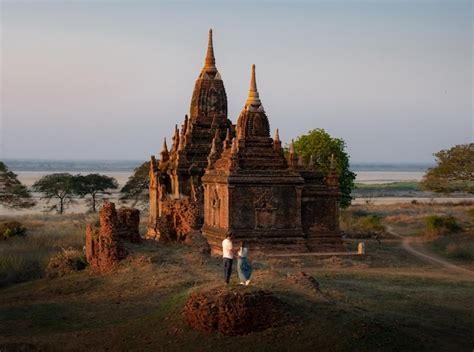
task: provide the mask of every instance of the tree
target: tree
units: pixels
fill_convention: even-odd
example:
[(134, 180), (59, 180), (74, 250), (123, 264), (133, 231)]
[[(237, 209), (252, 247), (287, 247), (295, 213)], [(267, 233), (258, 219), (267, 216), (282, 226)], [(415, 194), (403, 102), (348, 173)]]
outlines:
[(64, 210), (70, 203), (74, 201), (74, 197), (76, 194), (76, 188), (77, 184), (75, 176), (68, 173), (56, 173), (44, 176), (33, 184), (33, 189), (38, 192), (43, 193), (42, 199), (47, 199), (47, 205), (53, 199), (57, 199), (58, 203), (50, 207), (50, 210), (57, 210), (58, 214), (63, 214)]
[(131, 175), (126, 183), (120, 191), (121, 195), (120, 200), (124, 202), (127, 201), (132, 201), (134, 207), (139, 203), (146, 207), (148, 203), (149, 172), (150, 166), (150, 162), (145, 162), (135, 169), (133, 175)]
[(25, 185), (22, 184), (18, 179), (16, 174), (9, 170), (7, 166), (2, 162), (0, 160), (0, 204), (6, 207), (13, 208), (26, 208), (34, 206), (35, 204), (30, 193)]
[(447, 150), (442, 150), (434, 154), (437, 165), (426, 172), (421, 183), (423, 189), (441, 193), (465, 192), (474, 193), (474, 143), (457, 145)]
[(96, 174), (89, 174), (84, 176), (80, 175), (75, 176), (74, 192), (80, 196), (83, 197), (90, 195), (90, 199), (87, 200), (89, 204), (92, 212), (96, 212), (97, 204), (102, 200), (104, 195), (111, 195), (110, 190), (116, 189), (118, 188), (118, 184), (115, 178), (104, 175)]
[(329, 174), (331, 161), (331, 155), (334, 155), (335, 161), (336, 172), (339, 178), (339, 182), (341, 194), (340, 206), (345, 207), (349, 206), (352, 200), (351, 193), (355, 186), (354, 182), (356, 174), (349, 169), (349, 156), (345, 150), (346, 145), (343, 139), (331, 137), (324, 129), (314, 129), (305, 134), (300, 136), (295, 140), (294, 145), (298, 155), (302, 156), (304, 163), (308, 165), (311, 155), (317, 169), (325, 175)]

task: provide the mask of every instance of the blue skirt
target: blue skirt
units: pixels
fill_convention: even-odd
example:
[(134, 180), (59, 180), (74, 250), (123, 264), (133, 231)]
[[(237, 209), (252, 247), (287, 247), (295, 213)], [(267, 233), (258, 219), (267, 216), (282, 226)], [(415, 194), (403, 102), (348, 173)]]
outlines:
[(246, 257), (242, 258), (238, 258), (238, 261), (237, 266), (239, 279), (243, 282), (249, 280), (250, 280), (251, 275), (252, 271), (252, 268), (248, 261)]

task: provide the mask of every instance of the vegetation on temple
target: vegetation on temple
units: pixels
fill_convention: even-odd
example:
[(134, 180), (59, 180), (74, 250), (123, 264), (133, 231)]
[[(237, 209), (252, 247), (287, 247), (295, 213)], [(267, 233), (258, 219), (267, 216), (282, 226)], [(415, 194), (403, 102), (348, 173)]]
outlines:
[(355, 186), (354, 181), (357, 175), (349, 169), (349, 156), (345, 150), (346, 145), (343, 139), (331, 137), (324, 129), (314, 129), (305, 134), (300, 136), (295, 140), (294, 145), (298, 155), (302, 156), (305, 164), (309, 163), (312, 156), (316, 169), (326, 175), (329, 173), (331, 165), (331, 156), (334, 155), (336, 172), (338, 176), (339, 180), (341, 194), (340, 207), (348, 207), (352, 201), (351, 193)]
[(429, 169), (425, 175), (421, 184), (424, 189), (442, 193), (465, 192), (474, 193), (474, 143), (457, 145), (447, 150), (442, 150), (434, 154), (436, 158), (437, 165)]
[(11, 208), (26, 208), (34, 206), (34, 202), (32, 199), (31, 195), (26, 186), (21, 183), (18, 179), (16, 174), (9, 170), (5, 163), (0, 161), (0, 205)]

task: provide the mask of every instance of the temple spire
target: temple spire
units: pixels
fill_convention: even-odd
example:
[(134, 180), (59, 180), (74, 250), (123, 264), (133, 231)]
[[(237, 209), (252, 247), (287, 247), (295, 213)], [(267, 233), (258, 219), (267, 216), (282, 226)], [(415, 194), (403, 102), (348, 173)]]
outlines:
[(169, 160), (169, 154), (166, 139), (166, 137), (164, 137), (164, 139), (161, 153), (160, 154), (160, 162), (164, 162)]
[(275, 142), (280, 142), (279, 131), (279, 129), (276, 129), (274, 139)]
[(260, 100), (256, 82), (255, 66), (253, 63), (251, 73), (251, 78), (248, 96), (247, 100), (245, 105), (248, 106), (258, 107), (262, 105)]
[(207, 50), (203, 71), (217, 71), (217, 69), (215, 63), (215, 59), (213, 45), (212, 29), (209, 29), (208, 40), (208, 45)]

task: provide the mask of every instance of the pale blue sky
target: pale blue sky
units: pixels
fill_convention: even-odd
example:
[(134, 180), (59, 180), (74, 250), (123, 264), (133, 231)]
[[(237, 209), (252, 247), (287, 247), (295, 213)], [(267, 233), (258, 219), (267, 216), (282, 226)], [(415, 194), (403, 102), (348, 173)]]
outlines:
[(227, 2), (93, 1), (1, 1), (1, 5), (1, 93), (0, 158), (87, 159), (146, 159), (160, 150), (163, 136), (169, 137), (175, 123), (180, 123), (188, 111), (194, 82), (202, 66), (206, 47), (208, 28), (213, 27), (217, 66), (222, 75), (228, 96), (229, 118), (235, 123), (246, 98), (251, 64), (256, 63), (259, 92), (273, 130), (278, 127), (285, 142), (313, 128), (325, 128), (331, 135), (345, 139), (352, 160), (356, 162), (430, 162), (435, 151), (473, 140), (473, 1), (399, 1)]

